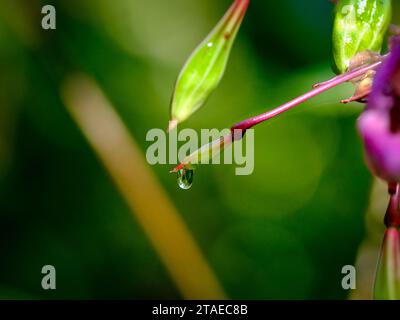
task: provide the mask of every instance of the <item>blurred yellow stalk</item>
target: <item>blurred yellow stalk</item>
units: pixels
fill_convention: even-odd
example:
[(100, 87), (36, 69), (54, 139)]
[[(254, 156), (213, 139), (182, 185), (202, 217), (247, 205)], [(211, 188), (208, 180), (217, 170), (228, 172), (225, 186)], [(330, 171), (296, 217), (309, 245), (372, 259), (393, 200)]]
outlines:
[(62, 88), (63, 99), (67, 108), (107, 170), (127, 202), (131, 210), (144, 230), (177, 286), (185, 299), (224, 299), (225, 295), (217, 279), (192, 236), (147, 163), (139, 148), (123, 123), (96, 83), (86, 75), (75, 76), (67, 81)]

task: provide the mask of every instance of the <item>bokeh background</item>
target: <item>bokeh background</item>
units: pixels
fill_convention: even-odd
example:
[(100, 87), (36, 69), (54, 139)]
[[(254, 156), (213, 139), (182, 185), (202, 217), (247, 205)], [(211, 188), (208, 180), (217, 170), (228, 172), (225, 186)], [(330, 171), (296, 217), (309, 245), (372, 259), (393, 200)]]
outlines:
[[(96, 82), (121, 118), (144, 155), (150, 143), (145, 140), (149, 128), (166, 128), (169, 114), (169, 103), (175, 79), (187, 56), (212, 28), (230, 5), (231, 0), (62, 0), (54, 1), (24, 0), (0, 0), (0, 298), (61, 299), (67, 298), (166, 299), (184, 297), (136, 217), (139, 213), (131, 209), (67, 109), (60, 92), (66, 78), (77, 72), (87, 74)], [(197, 169), (193, 187), (186, 192), (178, 188), (175, 176), (169, 174), (170, 165), (152, 166), (158, 187), (163, 189), (187, 228), (227, 297), (238, 299), (328, 299), (369, 298), (377, 251), (383, 230), (381, 226), (386, 198), (385, 188), (376, 184), (375, 192), (371, 193), (372, 179), (364, 164), (361, 144), (354, 124), (362, 105), (339, 105), (338, 101), (351, 95), (352, 85), (345, 85), (314, 99), (271, 122), (257, 127), (255, 134), (255, 170), (252, 176), (236, 176), (233, 165), (202, 166)], [(332, 2), (325, 0), (292, 0), (270, 1), (252, 0), (236, 42), (226, 74), (220, 86), (204, 108), (180, 127), (224, 129), (238, 121), (276, 106), (310, 89), (311, 84), (331, 78), (331, 54)], [(359, 273), (357, 290), (350, 295), (341, 286), (343, 265), (357, 264)], [(57, 272), (57, 290), (44, 291), (41, 287), (41, 267), (47, 264), (55, 265)], [(41, 7), (46, 4), (55, 5), (57, 12), (57, 30), (41, 30)], [(183, 268), (191, 270), (191, 261), (182, 261)], [(170, 249), (179, 255), (180, 245)], [(143, 190), (144, 197), (152, 190)]]

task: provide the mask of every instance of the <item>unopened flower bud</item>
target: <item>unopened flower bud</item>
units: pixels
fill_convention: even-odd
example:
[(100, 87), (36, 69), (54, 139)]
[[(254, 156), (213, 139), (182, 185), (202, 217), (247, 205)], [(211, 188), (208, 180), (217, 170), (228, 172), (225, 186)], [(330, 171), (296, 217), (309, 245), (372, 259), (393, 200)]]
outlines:
[(187, 61), (179, 75), (177, 80), (171, 102), (169, 132), (179, 123), (185, 120), (202, 106), (210, 95), (218, 85), (224, 74), (231, 50), (233, 44), (248, 6), (250, 0), (235, 0), (231, 7), (217, 25), (207, 37), (197, 48), (192, 54)]
[(380, 53), (385, 34), (389, 26), (391, 18), (391, 0), (338, 0), (335, 10), (335, 17), (333, 35), (333, 50), (335, 66), (338, 72), (341, 73), (348, 71), (352, 60), (358, 53), (368, 50), (378, 53)]

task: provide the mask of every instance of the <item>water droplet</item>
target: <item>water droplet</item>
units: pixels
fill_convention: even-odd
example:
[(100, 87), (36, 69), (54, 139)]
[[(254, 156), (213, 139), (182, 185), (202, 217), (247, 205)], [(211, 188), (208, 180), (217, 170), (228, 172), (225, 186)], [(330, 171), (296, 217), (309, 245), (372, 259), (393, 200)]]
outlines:
[(193, 181), (194, 171), (190, 169), (181, 169), (183, 170), (179, 170), (177, 174), (178, 176), (177, 180), (180, 188), (186, 190), (191, 188)]

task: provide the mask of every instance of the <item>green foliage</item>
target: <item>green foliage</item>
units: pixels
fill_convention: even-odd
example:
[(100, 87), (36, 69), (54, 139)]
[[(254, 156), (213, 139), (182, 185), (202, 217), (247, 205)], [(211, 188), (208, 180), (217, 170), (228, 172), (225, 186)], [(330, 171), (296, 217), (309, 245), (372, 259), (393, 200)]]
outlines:
[[(0, 194), (0, 296), (51, 298), (180, 298), (178, 292), (144, 233), (132, 217), (122, 198), (59, 100), (59, 87), (64, 77), (77, 70), (89, 73), (97, 80), (144, 151), (149, 145), (144, 138), (150, 128), (165, 128), (172, 85), (186, 55), (232, 1), (198, 0), (118, 0), (53, 1), (57, 7), (57, 31), (38, 31), (39, 43), (32, 47), (12, 23), (26, 20), (22, 10), (5, 10), (2, 6), (9, 1), (0, 1), (0, 67), (1, 95), (0, 122), (5, 124), (0, 133)], [(349, 94), (338, 89), (307, 103), (303, 108), (257, 128), (255, 135), (255, 173), (250, 176), (235, 176), (233, 165), (202, 166), (196, 173), (196, 182), (188, 192), (178, 189), (175, 177), (168, 173), (172, 165), (155, 166), (153, 170), (175, 204), (215, 270), (229, 297), (246, 298), (344, 299), (347, 295), (340, 285), (342, 265), (353, 264), (364, 232), (364, 213), (368, 200), (370, 176), (363, 162), (360, 142), (354, 126), (358, 108), (338, 105), (338, 98)], [(273, 107), (309, 89), (311, 84), (329, 78), (331, 20), (332, 4), (328, 1), (283, 0), (279, 1), (253, 1), (232, 54), (224, 80), (209, 102), (209, 112), (201, 112), (186, 122), (192, 128), (224, 128), (244, 118)], [(45, 292), (40, 288), (41, 268), (44, 264), (54, 264), (57, 270), (57, 291)], [(33, 5), (25, 10), (41, 10)], [(37, 30), (33, 23), (27, 30)]]

